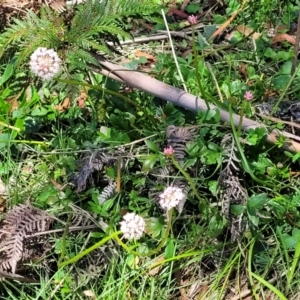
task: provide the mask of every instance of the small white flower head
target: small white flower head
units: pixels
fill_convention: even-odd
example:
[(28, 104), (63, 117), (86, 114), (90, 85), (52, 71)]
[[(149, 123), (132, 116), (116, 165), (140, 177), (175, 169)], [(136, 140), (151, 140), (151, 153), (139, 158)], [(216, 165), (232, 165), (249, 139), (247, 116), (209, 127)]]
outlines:
[(61, 59), (59, 58), (57, 53), (52, 49), (48, 49), (43, 47), (38, 47), (32, 54), (30, 58), (30, 64), (29, 62), (31, 72), (32, 72), (37, 76), (44, 80), (50, 80), (58, 73), (59, 73), (61, 65)]
[(141, 238), (145, 230), (146, 224), (144, 220), (141, 216), (137, 215), (134, 213), (127, 213), (127, 214), (123, 216), (123, 221), (120, 222), (121, 227), (120, 229), (126, 239), (131, 240), (135, 239), (137, 240)]
[(166, 211), (168, 211), (173, 208), (181, 205), (181, 203), (184, 203), (186, 197), (181, 188), (174, 186), (168, 186), (159, 196), (159, 203), (162, 209), (163, 209)]

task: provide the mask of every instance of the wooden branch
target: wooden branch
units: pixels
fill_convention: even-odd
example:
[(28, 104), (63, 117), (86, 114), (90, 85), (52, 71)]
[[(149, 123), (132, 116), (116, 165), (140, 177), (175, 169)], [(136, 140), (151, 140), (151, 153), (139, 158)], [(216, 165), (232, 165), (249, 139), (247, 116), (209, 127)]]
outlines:
[[(105, 60), (99, 55), (95, 55), (103, 69), (95, 67), (92, 68), (96, 71), (128, 85), (128, 86), (142, 90), (164, 100), (168, 101), (192, 111), (196, 111), (200, 110), (205, 111), (207, 110), (207, 106), (204, 100), (196, 96), (179, 89), (139, 72), (127, 69), (122, 66), (114, 64)], [(284, 143), (283, 148), (293, 152), (300, 152), (300, 144), (293, 140), (299, 139), (298, 137), (290, 133), (273, 129), (267, 136), (267, 141), (271, 143), (276, 143), (279, 136), (284, 136), (288, 140)], [(247, 118), (243, 118), (242, 129), (246, 131), (261, 127), (267, 128), (267, 126), (263, 124)], [(209, 104), (210, 109), (219, 109), (222, 122), (230, 122), (230, 113), (211, 104)], [(240, 116), (236, 114), (232, 114), (233, 121), (235, 126), (238, 127), (240, 119)]]

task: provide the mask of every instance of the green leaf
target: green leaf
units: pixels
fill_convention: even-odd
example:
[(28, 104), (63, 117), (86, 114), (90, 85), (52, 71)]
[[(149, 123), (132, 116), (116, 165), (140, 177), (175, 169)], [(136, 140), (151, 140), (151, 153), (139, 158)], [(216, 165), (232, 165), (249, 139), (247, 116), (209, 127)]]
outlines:
[(173, 238), (172, 240), (171, 238), (168, 242), (167, 247), (166, 247), (164, 255), (165, 259), (172, 258), (174, 256), (175, 246)]
[(13, 75), (14, 71), (14, 65), (10, 63), (6, 66), (6, 67), (3, 74), (0, 79), (0, 85), (2, 85)]
[(282, 240), (283, 243), (285, 248), (288, 249), (295, 248), (299, 240), (300, 236), (300, 229), (294, 228), (292, 232), (292, 236), (286, 233), (283, 233), (282, 236), (283, 239)]
[(274, 86), (277, 90), (285, 88), (290, 80), (291, 76), (289, 75), (279, 75), (275, 77), (274, 77), (272, 81), (274, 85)]
[(268, 199), (266, 193), (262, 193), (260, 194), (256, 194), (251, 196), (247, 201), (247, 208), (249, 209), (258, 210), (262, 208)]
[(36, 109), (35, 107), (31, 113), (32, 116), (43, 116), (47, 115), (48, 111), (48, 110), (42, 107), (36, 107)]
[(199, 12), (200, 8), (200, 4), (198, 3), (189, 3), (186, 8), (186, 11), (190, 14), (194, 14)]
[(9, 143), (11, 139), (11, 134), (9, 133), (2, 133), (4, 134), (0, 134), (0, 149), (1, 149), (7, 146)]
[(251, 210), (248, 210), (248, 217), (251, 222), (257, 227), (259, 224), (259, 218), (256, 214), (255, 211)]
[(58, 193), (57, 189), (51, 184), (45, 186), (38, 197), (38, 200), (43, 203), (47, 201), (50, 197), (55, 196), (57, 197), (57, 193)]
[(165, 224), (164, 219), (163, 217), (156, 218), (152, 217), (152, 219), (151, 217), (148, 223), (147, 221), (147, 231), (153, 238), (157, 238), (161, 233), (163, 229)]
[(111, 208), (113, 205), (115, 201), (114, 199), (108, 199), (110, 200), (107, 200), (102, 204), (101, 215), (103, 212), (106, 216), (107, 214), (105, 213), (107, 213), (110, 208), (111, 210)]
[(159, 148), (158, 148), (157, 144), (149, 140), (146, 140), (145, 142), (148, 148), (152, 151), (156, 153), (157, 153), (159, 152)]
[(109, 128), (105, 126), (101, 126), (100, 129), (99, 135), (104, 139), (107, 139), (111, 137), (111, 128)]
[(146, 159), (143, 164), (142, 169), (143, 172), (147, 172), (153, 168), (156, 162), (158, 157), (160, 157), (156, 154), (150, 154)]
[(107, 167), (105, 171), (106, 175), (110, 178), (116, 178), (115, 169), (112, 167)]
[(236, 216), (238, 216), (242, 214), (242, 212), (243, 214), (246, 208), (244, 205), (239, 205), (235, 204), (237, 205), (233, 204), (235, 205), (231, 205), (230, 210), (230, 212)]

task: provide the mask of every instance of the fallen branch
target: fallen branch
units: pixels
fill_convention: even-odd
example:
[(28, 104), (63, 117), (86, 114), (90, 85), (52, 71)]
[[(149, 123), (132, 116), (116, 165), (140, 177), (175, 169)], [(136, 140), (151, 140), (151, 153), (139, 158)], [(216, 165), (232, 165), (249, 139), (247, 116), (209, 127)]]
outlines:
[[(168, 101), (192, 111), (196, 111), (200, 110), (205, 111), (207, 110), (207, 106), (204, 100), (196, 96), (162, 82), (149, 76), (136, 71), (133, 71), (112, 63), (105, 60), (99, 55), (95, 55), (103, 69), (100, 69), (94, 66), (93, 69), (100, 73), (110, 77), (131, 87), (147, 92), (164, 100)], [(300, 144), (294, 140), (299, 140), (298, 137), (290, 133), (274, 129), (266, 136), (267, 142), (274, 143), (278, 142), (278, 137), (283, 135), (287, 140), (283, 143), (283, 148), (293, 152), (300, 152)], [(266, 125), (247, 118), (243, 118), (242, 129), (246, 131), (253, 129), (262, 127), (267, 128)], [(223, 122), (230, 122), (230, 116), (229, 112), (219, 108), (212, 104), (209, 104), (210, 109), (219, 109), (220, 113), (220, 117)], [(232, 114), (233, 123), (237, 127), (239, 124), (240, 116), (236, 114)]]

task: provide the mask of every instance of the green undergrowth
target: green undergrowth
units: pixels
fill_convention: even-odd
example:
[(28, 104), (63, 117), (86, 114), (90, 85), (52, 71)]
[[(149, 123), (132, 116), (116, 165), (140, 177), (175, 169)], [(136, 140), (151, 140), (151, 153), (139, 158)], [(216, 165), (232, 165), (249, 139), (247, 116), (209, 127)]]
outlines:
[[(298, 1), (248, 1), (223, 34), (231, 34), (231, 38), (218, 37), (212, 41), (210, 37), (242, 4), (238, 1), (226, 1), (198, 22), (205, 24), (204, 29), (193, 28), (193, 41), (183, 39), (175, 40), (179, 70), (172, 55), (163, 52), (155, 54), (156, 62), (150, 75), (180, 89), (185, 85), (189, 93), (199, 96), (217, 108), (195, 113), (135, 89), (128, 89), (123, 85), (96, 72), (95, 50), (117, 55), (107, 44), (106, 38), (114, 42), (130, 36), (139, 24), (152, 21), (154, 31), (164, 26), (157, 3), (147, 6), (144, 15), (140, 8), (120, 6), (120, 19), (114, 19), (113, 11), (89, 0), (89, 4), (104, 12), (105, 23), (99, 16), (93, 25), (84, 16), (86, 6), (78, 5), (73, 15), (59, 16), (46, 7), (40, 17), (33, 13), (5, 30), (0, 36), (0, 160), (1, 219), (17, 205), (28, 203), (55, 218), (44, 233), (29, 240), (33, 247), (42, 247), (39, 253), (22, 255), (28, 259), (18, 261), (16, 273), (33, 281), (27, 282), (14, 277), (1, 282), (0, 299), (178, 299), (227, 299), (247, 295), (258, 299), (297, 299), (299, 295), (300, 215), (299, 154), (285, 149), (287, 139), (279, 134), (276, 143), (266, 143), (266, 136), (272, 129), (285, 130), (297, 134), (297, 128), (292, 129), (270, 117), (283, 118), (282, 104), (299, 99), (300, 72), (298, 67), (292, 72), (294, 47), (286, 41), (277, 44), (271, 43), (270, 30), (284, 24), (284, 32), (291, 35), (292, 28), (297, 23)], [(37, 46), (53, 48), (65, 59), (62, 73), (47, 82), (35, 78), (28, 68), (28, 58)], [(139, 241), (126, 241), (119, 232), (122, 218), (129, 211), (144, 217), (147, 223), (145, 233)], [(170, 185), (177, 185), (185, 192), (186, 200), (178, 210), (163, 211), (159, 205), (159, 195)], [(244, 131), (241, 123), (234, 127), (232, 113), (264, 123), (266, 127)], [(205, 1), (191, 1), (185, 11), (190, 14), (207, 10)], [(248, 37), (235, 29), (242, 24), (261, 34), (258, 38)], [(269, 103), (270, 118), (259, 119), (257, 106)], [(0, 271), (11, 273), (11, 269), (3, 267), (6, 249), (0, 249)], [(170, 30), (180, 30), (183, 20), (169, 20)], [(70, 25), (76, 21), (78, 27), (85, 25), (78, 39)], [(226, 122), (221, 122), (221, 110), (229, 111), (232, 117)], [(49, 34), (37, 26), (50, 21)], [(174, 155), (164, 155), (164, 149), (171, 145), (175, 151)], [(143, 70), (145, 60), (140, 59), (138, 67)], [(183, 48), (190, 48), (189, 53), (181, 53)], [(251, 101), (246, 99), (247, 92), (252, 94)], [(38, 34), (31, 44), (31, 38), (34, 33)], [(133, 17), (137, 24), (129, 25)]]

